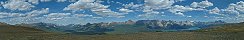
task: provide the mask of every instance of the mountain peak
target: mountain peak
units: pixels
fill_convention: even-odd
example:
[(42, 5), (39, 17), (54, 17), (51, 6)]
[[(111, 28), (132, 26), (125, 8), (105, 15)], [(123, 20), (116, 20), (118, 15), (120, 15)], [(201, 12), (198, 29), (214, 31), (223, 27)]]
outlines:
[(217, 21), (214, 22), (216, 23), (226, 23), (226, 22), (221, 20), (217, 20)]
[(8, 23), (0, 22), (0, 25), (6, 25)]
[(126, 24), (134, 24), (135, 22), (131, 20), (129, 20), (124, 23)]

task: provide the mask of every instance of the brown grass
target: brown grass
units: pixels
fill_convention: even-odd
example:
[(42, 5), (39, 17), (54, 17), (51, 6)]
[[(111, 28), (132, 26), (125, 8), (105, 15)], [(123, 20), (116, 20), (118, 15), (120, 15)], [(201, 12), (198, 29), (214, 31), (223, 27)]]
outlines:
[(78, 35), (66, 34), (62, 34), (46, 33), (9, 33), (3, 34), (5, 33), (0, 33), (0, 40), (244, 40), (244, 36), (241, 35), (244, 35), (244, 33), (243, 32), (233, 33), (217, 32), (210, 32), (212, 33), (208, 32), (144, 32), (142, 33), (126, 34), (118, 34), (120, 35), (116, 34), (110, 35), (109, 34), (105, 35)]

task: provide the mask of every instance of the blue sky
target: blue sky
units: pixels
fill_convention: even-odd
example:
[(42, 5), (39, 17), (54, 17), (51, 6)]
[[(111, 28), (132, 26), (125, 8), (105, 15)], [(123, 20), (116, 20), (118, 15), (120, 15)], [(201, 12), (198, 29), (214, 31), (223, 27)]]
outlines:
[(87, 23), (106, 22), (118, 22), (130, 20), (148, 20), (146, 19), (155, 20), (166, 20), (187, 21), (211, 21), (222, 20), (228, 22), (243, 22), (244, 18), (244, 4), (243, 0), (0, 0), (0, 22), (4, 22), (12, 24), (27, 23), (46, 22), (46, 23), (67, 24), (83, 24)]

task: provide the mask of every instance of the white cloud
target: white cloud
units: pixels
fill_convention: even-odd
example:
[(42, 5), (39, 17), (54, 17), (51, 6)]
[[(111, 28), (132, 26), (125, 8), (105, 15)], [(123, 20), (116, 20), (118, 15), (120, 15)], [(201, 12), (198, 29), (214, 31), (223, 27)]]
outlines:
[(75, 14), (72, 16), (79, 17), (92, 17), (94, 15), (82, 14)]
[(187, 16), (187, 18), (192, 18), (192, 16)]
[(137, 16), (140, 17), (149, 18), (154, 17), (160, 14), (160, 12), (151, 10), (146, 10), (142, 11), (146, 13), (145, 14), (141, 14)]
[(77, 0), (69, 0), (69, 2), (75, 2), (79, 0)]
[(187, 7), (184, 6), (176, 5), (172, 7), (167, 11), (169, 11), (177, 15), (182, 15), (183, 16), (184, 15), (183, 12), (192, 11), (193, 10), (197, 10), (190, 7), (185, 6)]
[(80, 0), (72, 4), (68, 5), (68, 7), (66, 7), (62, 10), (70, 10), (77, 11), (81, 10), (94, 8), (104, 6), (104, 5), (97, 3), (91, 3), (95, 1), (91, 1), (85, 0), (87, 1)]
[(33, 4), (39, 4), (39, 0), (29, 0), (27, 1)]
[(126, 13), (133, 12), (133, 10), (122, 8), (118, 10), (121, 12)]
[(219, 14), (221, 10), (219, 8), (215, 7), (214, 9), (210, 10), (209, 11), (210, 14)]
[(123, 4), (124, 8), (136, 9), (140, 9), (138, 8), (143, 6), (143, 4), (135, 4), (132, 2), (128, 4)]
[(48, 18), (46, 19), (53, 20), (55, 21), (56, 20), (63, 20), (61, 19), (67, 18), (71, 16), (71, 13), (51, 13), (47, 15), (44, 16)]
[(97, 14), (98, 15), (100, 15), (106, 17), (118, 17), (123, 15), (125, 15), (117, 12), (112, 11), (109, 9), (101, 8), (97, 8), (99, 9), (91, 9), (92, 11), (93, 12)]
[(91, 3), (89, 2), (94, 2), (96, 0), (79, 0), (79, 1), (84, 2)]
[[(44, 20), (40, 18), (43, 18), (43, 15), (48, 14), (49, 13), (49, 8), (46, 8), (41, 10), (34, 10), (30, 12), (27, 12), (27, 13), (8, 13), (8, 15), (4, 15), (7, 16), (7, 18), (10, 18), (10, 20), (11, 22), (20, 22), (23, 23), (23, 22), (28, 22), (29, 23), (29, 22), (37, 22), (37, 21)], [(45, 18), (44, 19), (45, 19)]]
[(93, 17), (91, 18), (98, 19), (102, 19), (104, 17)]
[(244, 9), (243, 11), (244, 7), (244, 2), (242, 1), (235, 3), (228, 4), (230, 5), (225, 9), (220, 10), (224, 12), (222, 14), (225, 16), (230, 18), (228, 19), (235, 20), (239, 20), (244, 18), (242, 17), (244, 13)]
[(68, 7), (66, 7), (62, 10), (69, 10), (78, 11), (86, 9), (93, 11), (92, 12), (97, 14), (98, 15), (106, 17), (120, 17), (120, 16), (125, 14), (120, 14), (117, 12), (113, 11), (107, 8), (110, 6), (106, 6), (102, 4), (95, 2), (95, 0), (80, 0), (72, 4), (68, 5)]
[(14, 10), (31, 10), (31, 8), (35, 7), (35, 6), (27, 2), (23, 1), (9, 1), (5, 4), (3, 4), (3, 7), (7, 9)]
[(42, 2), (48, 2), (52, 0), (50, 0), (39, 0)]
[[(167, 10), (171, 8), (172, 6), (176, 1), (174, 0), (145, 0), (145, 4), (144, 4), (143, 8), (140, 8), (140, 5), (139, 7), (136, 7), (140, 9), (138, 10), (140, 10), (146, 14), (142, 14), (138, 15), (138, 17), (149, 18), (156, 18), (154, 17), (159, 16), (160, 12), (163, 12), (161, 11), (156, 11), (159, 10), (163, 10), (167, 9)], [(165, 14), (163, 13), (165, 12), (161, 13), (161, 14)]]
[(44, 8), (46, 9), (38, 10), (34, 10), (30, 12), (27, 13), (27, 17), (35, 17), (43, 15), (49, 13), (49, 8)]
[(208, 7), (213, 6), (213, 3), (210, 2), (206, 0), (207, 1), (198, 2), (200, 3), (196, 2), (193, 2), (191, 5), (191, 7), (198, 8), (204, 8)]
[[(158, 10), (167, 10), (177, 15), (184, 15), (183, 12), (195, 10), (195, 9), (188, 7), (176, 5), (173, 6), (174, 3), (184, 1), (186, 0), (145, 0), (145, 3), (143, 8), (143, 12), (146, 12), (146, 14), (153, 12), (163, 12), (161, 11), (155, 11)], [(156, 16), (154, 15), (149, 15), (152, 16)]]
[(27, 16), (25, 14), (17, 13), (12, 13), (0, 12), (0, 18), (11, 18), (18, 17), (22, 17)]
[(27, 16), (25, 14), (17, 13), (10, 13), (11, 14), (8, 16), (14, 17), (22, 17)]
[(64, 2), (68, 0), (66, 0), (57, 0), (57, 2)]
[(5, 3), (1, 1), (0, 4), (1, 5), (3, 5)]
[(169, 7), (175, 3), (174, 0), (146, 0), (144, 1), (146, 6), (151, 8), (154, 9), (164, 9), (171, 8)]
[(238, 2), (236, 4), (232, 3), (225, 9), (220, 10), (227, 14), (237, 14), (235, 15), (240, 16), (242, 12), (243, 14), (244, 12), (243, 8), (244, 10), (244, 2), (242, 1)]
[(232, 4), (235, 8), (237, 11), (244, 13), (244, 9), (243, 11), (244, 7), (244, 2), (242, 1), (238, 2), (236, 4)]
[(180, 12), (178, 12), (174, 14), (178, 15), (183, 16), (184, 16), (184, 13)]
[(208, 18), (210, 16), (204, 16), (202, 17)]
[(225, 12), (225, 13), (234, 14), (239, 14), (239, 12), (235, 10), (235, 4), (230, 4), (228, 8), (224, 9), (221, 10)]
[(198, 3), (197, 2), (193, 2), (191, 5), (191, 7), (198, 7)]

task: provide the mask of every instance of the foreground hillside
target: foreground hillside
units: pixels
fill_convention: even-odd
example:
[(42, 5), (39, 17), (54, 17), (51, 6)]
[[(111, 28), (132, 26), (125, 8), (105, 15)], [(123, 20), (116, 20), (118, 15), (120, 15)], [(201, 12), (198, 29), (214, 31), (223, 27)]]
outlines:
[(21, 26), (9, 25), (4, 23), (0, 23), (0, 33), (44, 33), (44, 31), (37, 29), (26, 27)]
[(210, 28), (207, 28), (199, 30), (197, 31), (204, 32), (244, 32), (244, 23), (233, 23), (231, 24), (226, 24), (218, 26), (214, 26)]
[(127, 34), (123, 34), (117, 35), (119, 34), (113, 35), (80, 35), (64, 34), (20, 34), (22, 35), (18, 34), (0, 34), (0, 40), (244, 40), (243, 36), (241, 35), (244, 35), (244, 33), (242, 32), (237, 33), (233, 33), (217, 32), (141, 32), (143, 33)]
[[(29, 35), (33, 36), (37, 36), (44, 35), (42, 36), (47, 35), (51, 35), (56, 33), (45, 32), (45, 31), (33, 28), (26, 27), (22, 26), (11, 25), (4, 23), (0, 23), (0, 40), (23, 40), (18, 38), (24, 37), (31, 36)], [(24, 39), (27, 40), (29, 39)]]

